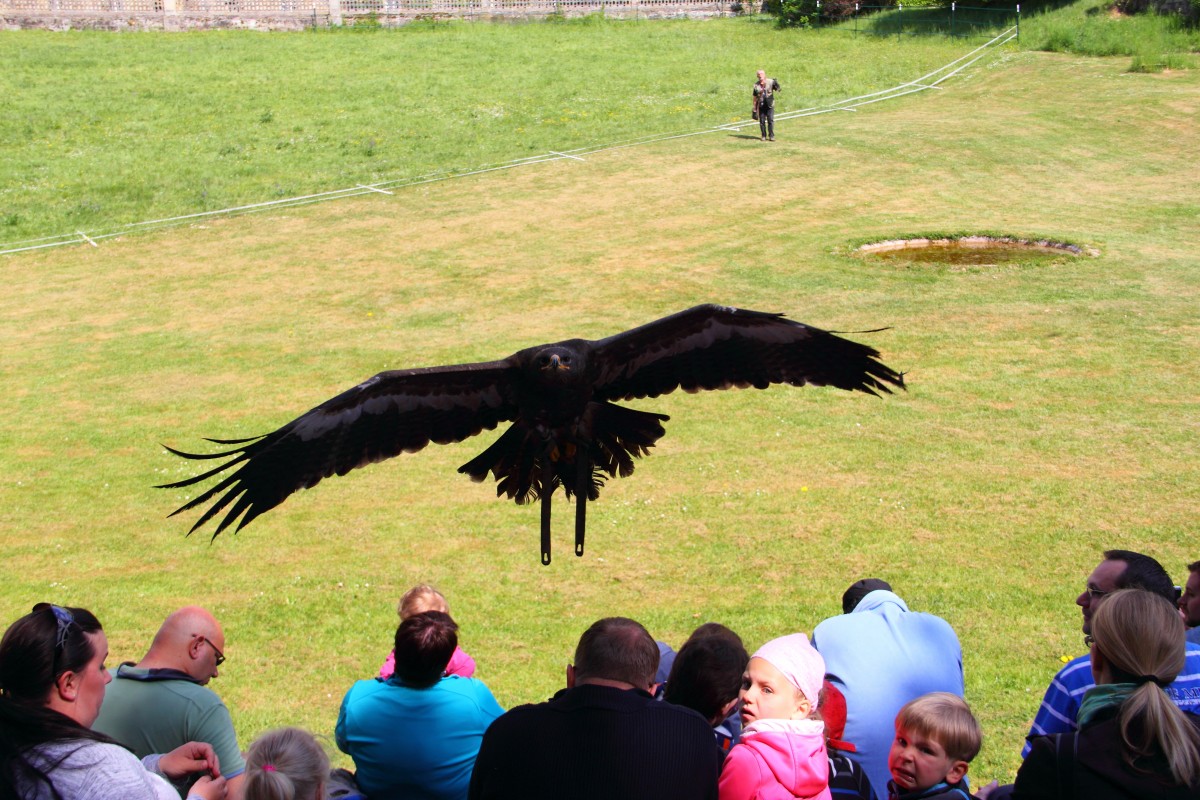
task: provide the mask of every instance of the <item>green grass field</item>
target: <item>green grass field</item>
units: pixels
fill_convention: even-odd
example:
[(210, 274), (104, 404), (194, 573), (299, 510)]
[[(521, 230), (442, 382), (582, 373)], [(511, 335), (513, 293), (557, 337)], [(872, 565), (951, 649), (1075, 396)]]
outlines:
[(787, 75), (793, 109), (893, 86), (944, 64), (964, 52), (963, 43), (934, 39), (898, 49), (892, 41), (861, 41), (778, 30), (762, 19), (748, 20), (503, 25), (455, 24), (361, 33), (343, 29), (272, 37), (249, 31), (126, 36), (90, 32), (0, 31), (0, 91), (11, 107), (0, 119), (0, 195), (0, 243), (83, 230), (95, 233), (128, 223), (449, 171), (465, 171), (496, 162), (657, 133), (706, 127), (749, 116), (748, 87), (760, 62)]
[[(372, 675), (389, 648), (398, 596), (418, 580), (443, 588), (482, 676), (506, 707), (552, 694), (581, 630), (601, 615), (631, 615), (674, 644), (707, 619), (730, 624), (751, 647), (834, 614), (845, 585), (868, 574), (889, 579), (914, 608), (945, 616), (963, 640), (969, 698), (987, 734), (976, 779), (1011, 778), (1026, 727), (1061, 658), (1082, 652), (1076, 596), (1103, 549), (1120, 546), (1155, 554), (1179, 580), (1196, 553), (1196, 510), (1200, 505), (1200, 399), (1190, 369), (1200, 355), (1200, 205), (1196, 197), (1200, 72), (1130, 73), (1130, 60), (1002, 50), (935, 90), (848, 112), (782, 122), (774, 146), (730, 130), (333, 203), (4, 258), (0, 416), (0, 612), (10, 621), (41, 599), (92, 608), (107, 625), (114, 662), (139, 657), (162, 616), (182, 603), (204, 603), (225, 622), (229, 661), (215, 686), (232, 708), (244, 745), (263, 729), (291, 722), (330, 735), (341, 696), (353, 680)], [(236, 536), (183, 538), (194, 517), (164, 519), (187, 495), (150, 487), (191, 473), (159, 443), (194, 449), (202, 438), (261, 434), (379, 370), (493, 359), (538, 342), (608, 335), (703, 301), (785, 313), (822, 328), (889, 331), (857, 335), (908, 375), (910, 392), (881, 400), (815, 388), (674, 395), (632, 405), (671, 414), (667, 435), (631, 478), (612, 481), (590, 510), (587, 556), (570, 556), (570, 508), (558, 504), (554, 564), (539, 566), (536, 510), (501, 501), (454, 471), (491, 441), (491, 435), (379, 464), (295, 496)], [(556, 82), (575, 109), (615, 109), (613, 122), (564, 122), (523, 138), (511, 127), (487, 128), (449, 163), (432, 154), (420, 169), (517, 156), (523, 147), (621, 138), (653, 121), (668, 129), (744, 115), (746, 77), (774, 41), (785, 112), (819, 93), (832, 99), (909, 80), (963, 53), (961, 44), (842, 41), (746, 25), (665, 25), (664, 31), (730, 40), (726, 59), (656, 72), (648, 85)], [(138, 49), (229, 50), (243, 61), (303, 43), (365, 60), (366, 42), (425, 42), (427, 74), (464, 69), (463, 55), (543, 27), (450, 29), (403, 36), (11, 36), (23, 49), (68, 47), (94, 62)], [(1080, 243), (1099, 255), (1001, 267), (899, 266), (855, 258), (851, 247), (877, 238), (979, 231)], [(286, 87), (265, 83), (242, 126), (330, 127), (322, 142), (354, 141), (413, 111), (350, 102), (400, 74), (347, 72), (342, 93), (362, 128), (275, 97), (307, 95), (303, 71)], [(39, 141), (65, 145), (79, 119), (123, 120), (119, 108), (90, 110), (84, 90), (42, 108), (21, 106)], [(667, 76), (680, 93), (713, 88), (709, 109), (634, 117), (635, 100)], [(571, 27), (580, 64), (660, 29), (649, 24)], [(294, 153), (322, 188), (329, 175), (359, 181), (362, 154), (338, 162), (336, 143)], [(488, 86), (464, 85), (460, 113), (428, 116), (430, 148), (460, 146), (434, 129), (489, 103)], [(85, 150), (75, 168), (121, 184), (119, 137), (101, 155)], [(821, 55), (844, 59), (847, 85), (810, 87)], [(170, 151), (174, 136), (161, 141), (172, 185), (202, 158)], [(39, 208), (55, 193), (9, 188), (4, 208)], [(148, 199), (128, 208), (157, 215), (192, 206)], [(35, 235), (68, 219), (52, 208), (38, 225), (9, 225)], [(158, 179), (141, 161), (127, 167), (138, 186)], [(248, 171), (269, 160), (266, 146), (245, 151)], [(436, 62), (438, 35), (457, 58)]]

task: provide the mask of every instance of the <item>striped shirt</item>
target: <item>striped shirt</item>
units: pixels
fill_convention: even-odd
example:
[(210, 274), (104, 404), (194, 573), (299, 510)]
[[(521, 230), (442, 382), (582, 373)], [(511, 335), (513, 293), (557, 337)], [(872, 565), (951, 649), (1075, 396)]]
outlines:
[[(1026, 756), (1032, 748), (1028, 738), (1037, 736), (1075, 731), (1077, 727), (1076, 720), (1084, 694), (1095, 685), (1091, 670), (1090, 655), (1086, 654), (1069, 662), (1052, 680), (1046, 692), (1022, 751), (1022, 757)], [(1200, 715), (1200, 645), (1189, 642), (1186, 646), (1185, 668), (1165, 690), (1180, 709), (1188, 713)]]

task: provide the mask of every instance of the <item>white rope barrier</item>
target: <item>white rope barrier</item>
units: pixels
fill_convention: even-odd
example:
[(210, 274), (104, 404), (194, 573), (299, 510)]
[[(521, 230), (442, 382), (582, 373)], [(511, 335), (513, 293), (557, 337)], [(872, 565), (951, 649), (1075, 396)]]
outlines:
[[(126, 224), (106, 232), (88, 234), (80, 231), (0, 244), (0, 256), (67, 245), (89, 244), (97, 248), (100, 241), (140, 231), (172, 227), (207, 218), (235, 216), (348, 198), (372, 193), (393, 194), (395, 190), (561, 160), (584, 160), (583, 156), (719, 132), (739, 132), (744, 128), (758, 126), (756, 121), (724, 123), (693, 131), (645, 135), (603, 144), (545, 153), (463, 171), (449, 171), (408, 178), (395, 179), (306, 195)], [(784, 121), (839, 111), (853, 111), (860, 107), (932, 89), (984, 57), (989, 49), (1003, 45), (1017, 37), (1015, 25), (974, 50), (919, 78), (897, 86), (820, 106), (786, 112), (777, 116), (775, 121)]]

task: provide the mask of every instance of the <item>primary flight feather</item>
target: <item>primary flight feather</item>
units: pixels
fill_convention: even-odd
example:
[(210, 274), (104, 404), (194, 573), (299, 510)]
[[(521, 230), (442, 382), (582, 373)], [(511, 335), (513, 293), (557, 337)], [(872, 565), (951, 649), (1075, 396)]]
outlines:
[(811, 384), (875, 394), (903, 386), (903, 376), (878, 361), (876, 350), (776, 314), (703, 304), (608, 338), (593, 341), (574, 339), (527, 348), (500, 361), (383, 372), (323, 403), (267, 435), (241, 439), (210, 439), (214, 444), (235, 446), (209, 455), (166, 449), (186, 459), (230, 459), (199, 475), (158, 488), (183, 488), (234, 470), (171, 515), (214, 501), (188, 532), (193, 532), (228, 508), (212, 538), (240, 519), (235, 532), (298, 490), (313, 487), (324, 478), (434, 444), (457, 442), (508, 421), (513, 424), (482, 453), (458, 469), (478, 482), (493, 474), (498, 492), (521, 504), (541, 499), (541, 561), (549, 564), (551, 495), (559, 487), (576, 501), (576, 555), (583, 555), (587, 500), (596, 500), (607, 477), (627, 476), (634, 471), (633, 459), (645, 455), (664, 433), (665, 415), (624, 408), (613, 401), (659, 396), (681, 388), (687, 391)]

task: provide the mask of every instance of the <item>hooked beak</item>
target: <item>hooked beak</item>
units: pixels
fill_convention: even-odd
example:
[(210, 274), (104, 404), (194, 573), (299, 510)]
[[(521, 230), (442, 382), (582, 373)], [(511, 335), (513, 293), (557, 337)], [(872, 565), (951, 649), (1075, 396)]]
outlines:
[(557, 355), (551, 355), (549, 364), (543, 368), (547, 370), (552, 369), (565, 371), (569, 371), (570, 367), (562, 362), (560, 357)]

